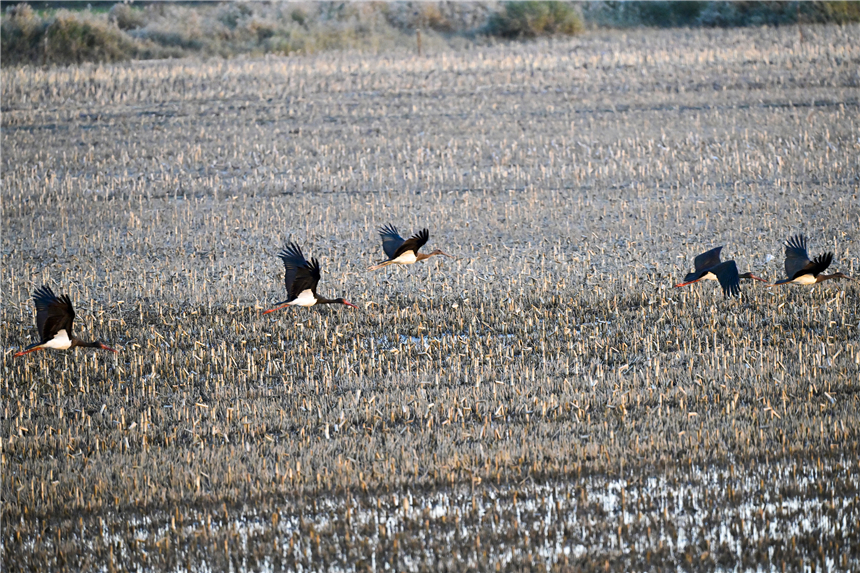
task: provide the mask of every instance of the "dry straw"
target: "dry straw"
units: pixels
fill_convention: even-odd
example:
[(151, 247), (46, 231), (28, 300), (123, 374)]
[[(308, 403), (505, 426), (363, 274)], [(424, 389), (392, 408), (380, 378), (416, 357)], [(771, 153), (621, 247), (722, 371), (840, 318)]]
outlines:
[[(317, 556), (350, 566), (421, 570), (443, 555), (450, 568), (571, 564), (643, 567), (648, 563), (744, 566), (761, 559), (788, 566), (824, 562), (855, 569), (857, 503), (858, 290), (850, 283), (770, 291), (744, 284), (741, 300), (726, 300), (714, 284), (671, 290), (705, 248), (725, 244), (740, 267), (772, 279), (781, 275), (782, 241), (802, 230), (849, 275), (858, 272), (857, 132), (857, 26), (808, 28), (802, 46), (790, 29), (597, 33), (578, 39), (457, 52), (375, 56), (341, 53), (299, 58), (160, 62), (2, 71), (3, 118), (2, 318), (6, 355), (2, 380), (3, 544), (9, 566), (71, 568), (138, 562), (157, 570), (210, 563), (215, 568), (312, 564)], [(78, 333), (123, 348), (122, 354), (44, 353), (11, 360), (34, 337), (31, 290), (44, 282), (71, 296), (78, 311)], [(284, 294), (279, 250), (292, 237), (324, 264), (326, 294), (346, 297), (361, 308), (293, 309), (262, 318), (261, 311)], [(376, 227), (389, 221), (407, 229), (431, 227), (429, 246), (451, 254), (402, 269), (364, 270), (380, 257)], [(821, 521), (818, 529), (788, 527), (802, 514)], [(582, 542), (606, 559), (576, 561)], [(702, 520), (679, 520), (699, 510)]]

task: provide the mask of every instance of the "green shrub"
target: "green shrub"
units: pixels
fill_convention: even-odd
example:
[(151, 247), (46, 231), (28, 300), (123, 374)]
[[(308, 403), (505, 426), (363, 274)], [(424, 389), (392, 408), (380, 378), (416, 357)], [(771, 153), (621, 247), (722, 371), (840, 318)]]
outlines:
[(143, 11), (132, 7), (127, 4), (117, 3), (109, 10), (109, 20), (117, 25), (118, 29), (126, 31), (141, 28), (146, 25), (146, 18)]
[(501, 11), (491, 15), (486, 28), (488, 34), (508, 38), (532, 38), (540, 36), (557, 34), (572, 35), (580, 32), (583, 28), (582, 20), (574, 6), (569, 3), (553, 1), (529, 1), (524, 2), (505, 2)]
[(133, 57), (138, 52), (134, 41), (117, 28), (107, 23), (93, 19), (84, 19), (72, 12), (61, 10), (45, 30), (46, 46), (45, 50), (48, 60), (59, 63), (72, 63), (88, 61), (101, 62), (119, 61)]
[(819, 2), (802, 3), (801, 7), (801, 22), (828, 23), (835, 23), (842, 24), (860, 21), (860, 3), (853, 1), (825, 1)]
[[(486, 24), (487, 12), (486, 6), (482, 5), (445, 2), (394, 2), (382, 4), (380, 8), (389, 25), (399, 30), (410, 31), (417, 29), (427, 29), (442, 33), (449, 34), (467, 32)], [(482, 18), (476, 26), (475, 18)]]
[(219, 8), (219, 12), (217, 18), (223, 25), (230, 29), (235, 29), (243, 19), (250, 17), (253, 13), (252, 9), (244, 3), (227, 3)]
[(44, 46), (42, 42), (46, 25), (34, 12), (28, 4), (19, 4), (8, 8), (0, 26), (0, 51), (2, 51), (4, 64), (37, 63), (44, 59)]
[(706, 3), (693, 1), (681, 1), (677, 2), (667, 1), (656, 1), (652, 2), (640, 2), (636, 3), (639, 12), (638, 19), (641, 24), (647, 26), (665, 27), (686, 26), (691, 26), (695, 24)]
[(290, 18), (300, 26), (305, 26), (308, 19), (308, 16), (306, 12), (300, 8), (296, 8), (290, 12)]
[(841, 24), (860, 21), (860, 3), (846, 1), (800, 2), (773, 1), (769, 2), (751, 1), (728, 2), (724, 1), (684, 1), (680, 2), (662, 1), (639, 1), (635, 2), (594, 2), (584, 5), (585, 18), (594, 25), (612, 27), (636, 27), (643, 26), (666, 27), (684, 26), (691, 27), (734, 27), (817, 23), (834, 23)]
[[(149, 2), (143, 9), (116, 2), (107, 12), (107, 6), (96, 2), (101, 10), (68, 10), (55, 8), (55, 3), (36, 13), (27, 3), (7, 7), (0, 22), (0, 48), (3, 65), (67, 63), (197, 55), (231, 56), (241, 54), (313, 52), (332, 49), (415, 49), (415, 29), (422, 29), (424, 45), (465, 42), (478, 32), (511, 39), (577, 34), (586, 20), (590, 26), (622, 27), (655, 26), (719, 27), (860, 22), (860, 2), (834, 1), (810, 2), (664, 2), (588, 2), (580, 4), (553, 1), (513, 2), (496, 3), (416, 2), (369, 3), (329, 2), (299, 4), (252, 2), (198, 3)], [(60, 3), (83, 8), (86, 4)]]

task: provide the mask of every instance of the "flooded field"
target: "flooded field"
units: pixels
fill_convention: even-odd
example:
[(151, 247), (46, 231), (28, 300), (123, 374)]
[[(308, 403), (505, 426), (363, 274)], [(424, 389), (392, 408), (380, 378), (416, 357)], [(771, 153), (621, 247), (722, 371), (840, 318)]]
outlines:
[[(858, 423), (860, 376), (860, 282), (834, 280), (812, 287), (741, 284), (742, 297), (726, 300), (713, 281), (674, 290), (699, 253), (724, 244), (723, 257), (771, 281), (783, 278), (783, 241), (798, 232), (808, 235), (810, 255), (833, 251), (832, 271), (860, 275), (860, 92), (858, 26), (813, 26), (775, 29), (591, 32), (579, 38), (414, 55), (342, 53), (290, 58), (141, 62), (109, 66), (2, 69), (2, 322), (4, 350), (0, 420), (3, 563), (7, 570), (367, 571), (484, 570), (856, 570), (860, 532)], [(36, 338), (31, 292), (42, 283), (70, 296), (76, 307), (76, 335), (121, 349), (116, 355), (86, 349), (12, 356)], [(358, 306), (261, 312), (284, 298), (283, 266), (276, 253), (290, 239), (321, 263), (320, 295), (345, 298)], [(383, 258), (377, 227), (392, 222), (405, 236), (427, 226), (432, 248), (451, 254), (403, 268), (366, 269)]]
[[(569, 569), (679, 567), (722, 571), (796, 569), (809, 562), (826, 571), (855, 569), (860, 563), (856, 551), (860, 513), (856, 460), (781, 461), (706, 469), (686, 466), (680, 458), (675, 469), (629, 476), (579, 476), (502, 485), (477, 484), (370, 494), (361, 493), (254, 500), (236, 507), (189, 507), (181, 510), (83, 520), (67, 519), (47, 529), (77, 553), (71, 560), (76, 568), (89, 562), (83, 556), (96, 556), (110, 566), (144, 571), (154, 567), (200, 571), (251, 570), (259, 571), (300, 570), (357, 571), (487, 570), (505, 568)], [(57, 541), (53, 552), (27, 554), (21, 564), (66, 564), (57, 556), (64, 543)], [(29, 542), (23, 548), (43, 550), (44, 544)]]

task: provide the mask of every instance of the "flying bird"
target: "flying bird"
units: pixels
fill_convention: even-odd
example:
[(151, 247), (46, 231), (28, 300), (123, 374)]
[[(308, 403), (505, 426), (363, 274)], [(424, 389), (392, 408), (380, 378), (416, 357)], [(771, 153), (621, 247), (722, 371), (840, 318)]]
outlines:
[(736, 264), (732, 259), (721, 263), (720, 254), (723, 247), (719, 246), (697, 256), (694, 261), (695, 272), (687, 274), (682, 283), (675, 285), (675, 289), (681, 287), (698, 282), (700, 280), (718, 280), (721, 286), (725, 296), (738, 296), (740, 292), (739, 283), (741, 279), (746, 279), (767, 282), (763, 279), (754, 275), (750, 271), (739, 275)]
[(805, 236), (801, 234), (793, 237), (785, 242), (785, 271), (788, 278), (776, 281), (772, 286), (790, 283), (805, 285), (813, 285), (831, 279), (841, 279), (858, 280), (839, 272), (828, 275), (820, 274), (830, 266), (833, 258), (833, 253), (829, 252), (819, 255), (814, 259), (810, 260), (807, 251), (807, 245)]
[(367, 270), (376, 270), (391, 264), (409, 265), (436, 255), (450, 256), (438, 249), (426, 254), (418, 252), (421, 247), (426, 244), (429, 239), (429, 232), (426, 228), (416, 233), (408, 239), (401, 237), (394, 225), (388, 224), (378, 230), (382, 240), (383, 249), (388, 259), (372, 266)]
[(285, 285), (288, 297), (285, 301), (278, 302), (275, 307), (263, 313), (267, 314), (288, 306), (299, 306), (308, 307), (318, 304), (342, 304), (354, 308), (358, 308), (342, 298), (330, 299), (319, 296), (316, 291), (321, 276), (319, 262), (313, 257), (310, 262), (305, 259), (299, 246), (292, 241), (277, 255), (283, 260), (285, 267)]
[(33, 293), (33, 298), (37, 312), (36, 319), (40, 342), (28, 346), (23, 350), (15, 354), (16, 357), (44, 349), (64, 350), (79, 347), (98, 348), (116, 353), (118, 351), (105, 345), (101, 341), (85, 342), (75, 337), (72, 330), (75, 314), (72, 303), (68, 295), (56, 296), (48, 286), (44, 285)]

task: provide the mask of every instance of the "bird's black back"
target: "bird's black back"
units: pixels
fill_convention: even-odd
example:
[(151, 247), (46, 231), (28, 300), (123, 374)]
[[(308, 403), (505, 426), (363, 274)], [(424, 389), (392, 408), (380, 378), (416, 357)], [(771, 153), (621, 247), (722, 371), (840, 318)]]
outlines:
[(306, 260), (299, 246), (292, 241), (278, 255), (285, 264), (285, 286), (288, 296), (288, 302), (298, 297), (301, 292), (308, 289), (316, 296), (316, 288), (321, 276), (318, 261), (312, 258), (310, 262)]
[(420, 248), (429, 241), (429, 230), (425, 228), (418, 232), (408, 239), (403, 242), (390, 257), (391, 259), (395, 259), (405, 252), (412, 250), (417, 255)]
[(67, 294), (58, 298), (46, 284), (34, 292), (33, 298), (37, 312), (37, 327), (42, 342), (50, 341), (60, 330), (66, 330), (67, 336), (72, 339), (72, 326), (75, 315), (72, 303)]

